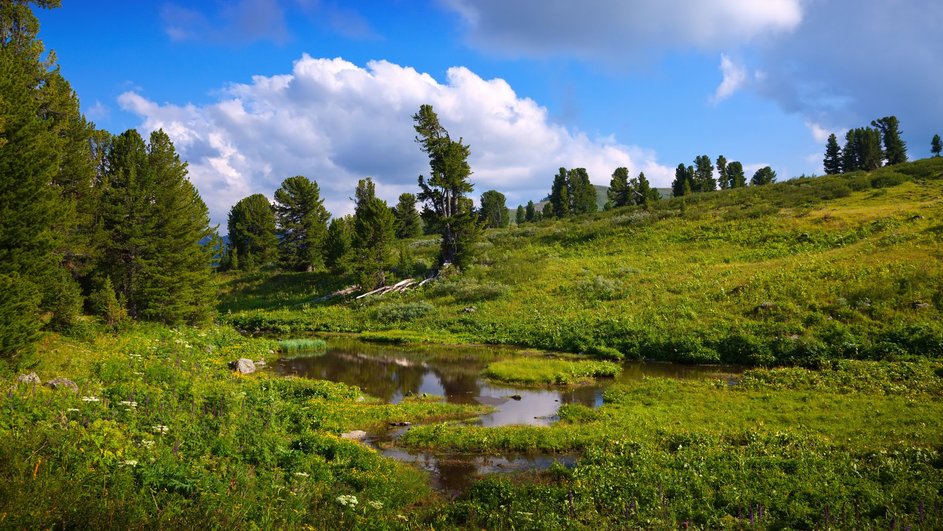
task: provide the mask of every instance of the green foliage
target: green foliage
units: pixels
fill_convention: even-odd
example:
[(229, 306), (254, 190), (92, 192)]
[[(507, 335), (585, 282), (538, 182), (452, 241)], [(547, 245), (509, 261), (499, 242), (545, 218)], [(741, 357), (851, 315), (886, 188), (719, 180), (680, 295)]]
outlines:
[(895, 165), (907, 162), (906, 145), (901, 138), (901, 133), (899, 129), (899, 122), (896, 116), (887, 116), (871, 122), (871, 125), (879, 130), (882, 138), (884, 147), (883, 158), (887, 160), (887, 165)]
[(692, 185), (692, 190), (696, 192), (708, 192), (716, 190), (717, 186), (717, 182), (713, 175), (713, 166), (710, 157), (706, 155), (702, 155), (694, 158), (694, 175)]
[(323, 205), (318, 184), (301, 175), (285, 179), (274, 195), (275, 202), (274, 207), (276, 216), (279, 256), (282, 267), (297, 271), (307, 271), (324, 268), (325, 243), (327, 238), (327, 222), (330, 216)]
[(498, 361), (489, 364), (484, 372), (485, 376), (496, 381), (532, 385), (571, 385), (590, 384), (598, 377), (613, 377), (618, 375), (622, 370), (621, 366), (608, 361), (575, 361), (559, 359), (538, 357), (519, 357), (511, 359)]
[(127, 317), (127, 313), (124, 307), (119, 301), (112, 284), (110, 277), (106, 277), (104, 282), (100, 288), (92, 293), (89, 299), (89, 305), (93, 313), (101, 318), (106, 325), (111, 326), (115, 326), (121, 324)]
[(842, 154), (841, 149), (837, 143), (837, 139), (834, 133), (831, 133), (828, 138), (823, 162), (824, 170), (827, 175), (842, 174)]
[(526, 211), (524, 205), (518, 205), (515, 214), (515, 224), (520, 225), (526, 222)]
[(365, 289), (372, 289), (385, 284), (387, 272), (392, 265), (390, 254), (390, 246), (394, 237), (394, 217), (386, 203), (375, 196), (375, 185), (371, 178), (359, 180), (355, 194), (356, 202), (351, 242), (353, 251), (353, 268), (359, 279), (360, 285)]
[(766, 166), (756, 171), (751, 179), (751, 185), (756, 186), (768, 185), (776, 181), (776, 173), (770, 166)]
[(353, 220), (348, 216), (332, 219), (328, 228), (325, 253), (325, 262), (330, 271), (340, 275), (348, 274), (351, 270), (351, 263), (353, 251), (353, 245), (352, 241), (353, 237), (352, 231)]
[(490, 228), (504, 228), (508, 227), (510, 220), (509, 213), (506, 204), (506, 198), (503, 194), (495, 190), (490, 190), (483, 193), (481, 198), (479, 214), (481, 220), (485, 227)]
[(931, 154), (935, 157), (939, 157), (943, 151), (943, 140), (942, 142), (939, 134), (935, 134), (931, 141)]
[(728, 162), (725, 156), (719, 155), (716, 160), (717, 180), (720, 189), (726, 189), (731, 188), (730, 180), (727, 171), (727, 166)]
[(608, 197), (611, 202), (613, 207), (622, 207), (634, 202), (629, 186), (628, 168), (620, 167), (613, 172), (610, 183), (608, 193)]
[(327, 343), (323, 339), (315, 338), (306, 338), (302, 339), (295, 339), (279, 340), (278, 345), (280, 351), (289, 354), (303, 352), (323, 352), (327, 347)]
[(25, 351), (30, 349), (37, 336), (41, 323), (39, 319), (39, 303), (42, 297), (33, 283), (23, 282), (18, 275), (0, 275), (0, 360), (14, 361)]
[(428, 182), (423, 176), (419, 177), (420, 193), (417, 198), (425, 204), (423, 218), (431, 230), (441, 234), (441, 249), (438, 262), (441, 266), (449, 262), (461, 268), (472, 264), (475, 246), (480, 236), (481, 228), (473, 211), (472, 201), (465, 195), (474, 191), (470, 181), (471, 169), (467, 161), (470, 151), (468, 146), (451, 139), (447, 131), (440, 123), (431, 105), (423, 105), (413, 118), (418, 136), (416, 140), (421, 146), (422, 151), (428, 155), (430, 163), (430, 174)]
[(274, 209), (265, 196), (261, 194), (254, 194), (239, 201), (231, 208), (228, 218), (228, 231), (231, 251), (239, 270), (254, 271), (270, 264), (276, 259), (278, 244), (276, 233), (276, 223)]
[[(572, 202), (568, 185), (567, 172), (566, 168), (561, 167), (553, 180), (548, 204), (551, 205), (550, 210), (553, 217), (562, 218), (569, 216)], [(544, 209), (546, 212), (546, 205)]]
[(422, 232), (422, 222), (419, 213), (416, 208), (416, 196), (408, 193), (404, 193), (399, 196), (398, 204), (393, 208), (393, 212), (395, 219), (395, 229), (396, 237), (400, 239), (408, 239), (418, 237)]
[(533, 201), (528, 201), (525, 212), (525, 218), (527, 222), (533, 222), (538, 221), (538, 215), (541, 215), (537, 211)]
[(865, 171), (873, 171), (881, 166), (883, 157), (881, 146), (881, 133), (879, 129), (865, 128), (850, 129), (846, 134), (846, 142), (842, 152), (842, 172)]
[(744, 170), (741, 162), (737, 161), (731, 161), (727, 167), (727, 173), (731, 189), (736, 188), (741, 188), (746, 186), (746, 180)]
[(407, 322), (422, 318), (432, 313), (435, 308), (430, 304), (423, 301), (417, 302), (397, 302), (385, 303), (376, 308), (376, 314), (377, 318), (380, 322), (389, 323)]
[(591, 183), (587, 171), (583, 168), (575, 168), (567, 171), (567, 185), (569, 190), (570, 208), (570, 212), (574, 215), (578, 215), (592, 213), (598, 211), (597, 196), (595, 188)]

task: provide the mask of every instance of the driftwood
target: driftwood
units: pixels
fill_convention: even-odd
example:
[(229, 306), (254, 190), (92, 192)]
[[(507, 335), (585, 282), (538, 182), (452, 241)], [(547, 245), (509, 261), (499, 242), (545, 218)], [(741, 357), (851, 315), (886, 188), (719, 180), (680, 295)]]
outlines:
[(392, 285), (384, 286), (362, 294), (354, 298), (357, 300), (374, 295), (381, 295), (392, 292), (403, 292), (415, 286), (416, 280), (409, 278), (411, 279), (405, 279)]
[(314, 300), (314, 302), (323, 302), (333, 298), (350, 295), (360, 290), (360, 285), (353, 285), (346, 288), (324, 295)]

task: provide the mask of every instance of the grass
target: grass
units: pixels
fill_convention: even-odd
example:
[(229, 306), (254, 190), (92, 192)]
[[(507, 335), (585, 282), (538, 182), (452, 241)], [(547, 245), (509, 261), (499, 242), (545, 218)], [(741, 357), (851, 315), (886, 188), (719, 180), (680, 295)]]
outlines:
[(322, 352), (326, 350), (328, 344), (323, 339), (315, 338), (303, 338), (301, 339), (290, 339), (278, 341), (279, 350), (284, 353), (290, 354), (294, 354), (306, 352)]
[[(479, 246), (478, 261), (459, 276), (432, 283), (419, 290), (358, 301), (339, 300), (317, 301), (318, 296), (350, 283), (323, 273), (227, 276), (223, 308), (231, 325), (243, 330), (350, 332), (452, 341), (514, 345), (564, 352), (606, 351), (610, 356), (696, 363), (822, 366), (831, 359), (905, 359), (943, 355), (943, 159), (927, 159), (866, 173), (798, 179), (769, 186), (721, 191), (661, 201), (648, 209), (626, 207), (592, 215), (488, 231)], [(431, 261), (437, 247), (417, 240), (411, 250), (418, 260)]]
[(614, 363), (605, 361), (567, 360), (528, 356), (509, 359), (494, 362), (488, 365), (484, 372), (485, 376), (496, 381), (529, 385), (569, 385), (590, 384), (594, 382), (596, 377), (613, 377), (618, 375), (622, 370), (621, 366)]

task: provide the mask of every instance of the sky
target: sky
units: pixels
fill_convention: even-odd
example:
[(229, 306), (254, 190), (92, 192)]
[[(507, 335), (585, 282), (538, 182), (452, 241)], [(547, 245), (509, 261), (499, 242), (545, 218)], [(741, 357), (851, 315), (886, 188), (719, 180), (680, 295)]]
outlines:
[(222, 234), (231, 205), (254, 192), (271, 197), (284, 179), (301, 174), (318, 182), (327, 209), (337, 216), (353, 212), (352, 194), (359, 178), (373, 177), (379, 195), (393, 205), (401, 192), (417, 193), (417, 176), (428, 173), (428, 161), (415, 142), (412, 117), (422, 104), (431, 104), (450, 135), (470, 145), (475, 197), (492, 188), (506, 194), (510, 207), (546, 196), (558, 168), (586, 167), (593, 183), (607, 186), (614, 168), (626, 165), (633, 176), (642, 171), (655, 186), (669, 187), (676, 166), (703, 154), (741, 161), (748, 173), (769, 164), (781, 179), (821, 173), (826, 137), (889, 115), (898, 116), (911, 159), (929, 156), (930, 138), (943, 130), (943, 3), (936, 0), (378, 0), (275, 0), (189, 1), (65, 0), (62, 8), (39, 11), (41, 39), (55, 54), (89, 121), (116, 134), (133, 127), (146, 135), (160, 127), (169, 134)]

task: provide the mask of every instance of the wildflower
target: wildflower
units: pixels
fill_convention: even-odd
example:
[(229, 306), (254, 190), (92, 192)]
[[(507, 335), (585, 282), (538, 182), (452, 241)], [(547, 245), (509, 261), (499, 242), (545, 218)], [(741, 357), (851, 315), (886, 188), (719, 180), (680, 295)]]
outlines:
[(65, 411), (70, 412), (78, 412), (81, 411), (77, 408), (69, 408)]
[(145, 447), (148, 448), (152, 447), (153, 446), (155, 442), (152, 440), (142, 440), (140, 444)]
[(126, 460), (121, 463), (122, 466), (129, 466), (133, 467), (137, 465), (139, 461), (135, 460)]
[(167, 432), (168, 431), (168, 427), (164, 425), (153, 425), (152, 430), (156, 433), (163, 434)]
[(296, 472), (292, 475), (299, 477), (301, 477), (305, 478), (309, 477), (309, 474), (304, 472)]
[(120, 405), (128, 407), (129, 409), (134, 408), (136, 408), (138, 404), (134, 401), (122, 401), (118, 403), (120, 404)]
[(343, 506), (354, 509), (358, 503), (358, 499), (353, 495), (341, 495), (336, 498), (337, 502)]
[(369, 505), (375, 509), (379, 510), (383, 508), (383, 503), (379, 501), (371, 501), (370, 500)]
[(82, 397), (82, 401), (87, 403), (96, 402), (100, 402), (100, 399), (96, 397), (90, 396), (89, 396)]

